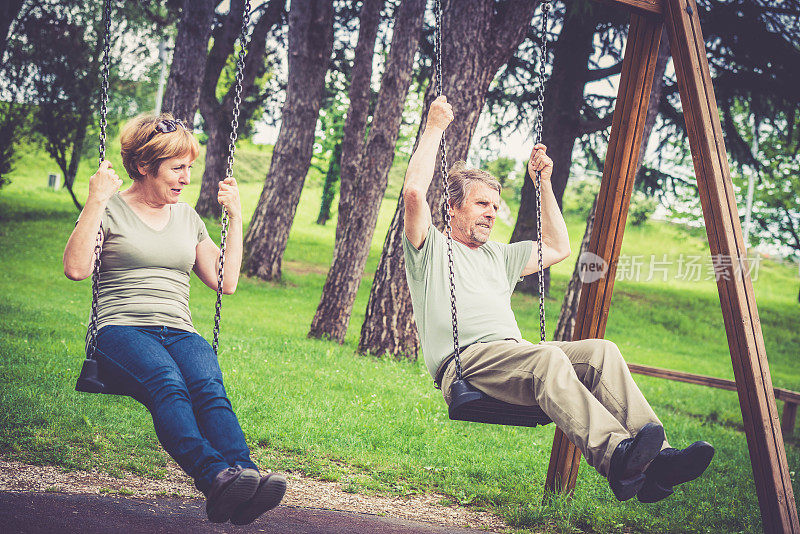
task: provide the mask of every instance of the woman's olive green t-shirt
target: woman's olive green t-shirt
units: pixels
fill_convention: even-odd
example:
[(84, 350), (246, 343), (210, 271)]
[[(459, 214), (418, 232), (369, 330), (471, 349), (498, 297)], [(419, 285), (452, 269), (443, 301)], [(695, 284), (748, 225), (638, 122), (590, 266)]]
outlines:
[(165, 326), (194, 332), (189, 305), (190, 273), (196, 260), (196, 246), (208, 236), (204, 223), (191, 206), (182, 202), (170, 205), (170, 218), (164, 229), (156, 230), (144, 223), (117, 192), (109, 201), (102, 218), (103, 243), (101, 257), (98, 306), (98, 328), (108, 325), (141, 326)]

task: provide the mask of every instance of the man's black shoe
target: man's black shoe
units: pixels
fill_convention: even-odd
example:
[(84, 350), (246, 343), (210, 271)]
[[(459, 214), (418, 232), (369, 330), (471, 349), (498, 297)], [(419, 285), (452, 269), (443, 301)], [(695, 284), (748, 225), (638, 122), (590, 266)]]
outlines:
[(667, 448), (661, 451), (649, 466), (645, 472), (646, 481), (637, 496), (642, 503), (652, 503), (664, 499), (673, 493), (673, 486), (693, 480), (701, 475), (709, 465), (715, 451), (712, 445), (704, 441), (698, 441), (684, 449)]
[(207, 495), (206, 511), (209, 521), (213, 523), (224, 523), (230, 518), (233, 511), (253, 497), (260, 482), (260, 476), (258, 471), (249, 468), (245, 469), (239, 466), (222, 470), (216, 477)]
[(647, 466), (659, 453), (664, 441), (664, 431), (662, 426), (654, 423), (648, 423), (639, 430), (634, 438), (624, 439), (616, 448), (611, 459), (608, 478), (611, 489), (617, 499), (621, 501), (627, 500), (635, 496), (645, 482), (644, 470)]

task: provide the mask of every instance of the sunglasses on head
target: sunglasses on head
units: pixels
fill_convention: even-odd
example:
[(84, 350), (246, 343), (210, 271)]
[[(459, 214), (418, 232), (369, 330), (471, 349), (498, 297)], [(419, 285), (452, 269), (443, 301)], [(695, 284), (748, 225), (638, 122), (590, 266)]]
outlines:
[(184, 130), (189, 131), (189, 129), (183, 121), (178, 119), (165, 119), (160, 121), (156, 124), (155, 129), (150, 135), (147, 140), (148, 143), (157, 133), (168, 133), (175, 132), (180, 125)]

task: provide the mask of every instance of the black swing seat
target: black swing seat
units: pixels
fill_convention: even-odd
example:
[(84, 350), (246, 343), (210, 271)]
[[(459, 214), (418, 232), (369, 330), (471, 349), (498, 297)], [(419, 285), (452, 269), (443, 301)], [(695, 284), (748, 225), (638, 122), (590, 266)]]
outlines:
[(551, 419), (537, 405), (527, 406), (511, 404), (501, 401), (489, 396), (471, 385), (464, 379), (454, 381), (451, 386), (451, 402), (449, 406), (449, 419), (454, 420), (483, 423), (531, 427), (552, 423)]
[(96, 358), (98, 354), (102, 355), (99, 349), (95, 349), (95, 358), (91, 358), (87, 356), (83, 363), (81, 371), (76, 383), (75, 390), (79, 392), (121, 395), (132, 395), (132, 391), (127, 391), (120, 387), (106, 380), (101, 377)]

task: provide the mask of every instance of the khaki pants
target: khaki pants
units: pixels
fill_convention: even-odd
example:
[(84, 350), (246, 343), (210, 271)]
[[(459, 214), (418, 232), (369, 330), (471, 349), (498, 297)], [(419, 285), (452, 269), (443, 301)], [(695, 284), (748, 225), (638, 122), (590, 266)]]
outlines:
[[(611, 456), (620, 442), (635, 435), (638, 430), (648, 422), (661, 423), (634, 382), (619, 350), (613, 342), (601, 339), (589, 339), (570, 342), (553, 341), (536, 344), (525, 341), (510, 340), (474, 343), (461, 352), (462, 374), (473, 386), (501, 401), (522, 405), (538, 405), (580, 450), (591, 466), (604, 476), (608, 474)], [(455, 363), (451, 362), (443, 374), (442, 389), (446, 402), (450, 403), (450, 388), (455, 378)], [(669, 447), (666, 439), (662, 448)]]

